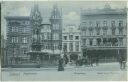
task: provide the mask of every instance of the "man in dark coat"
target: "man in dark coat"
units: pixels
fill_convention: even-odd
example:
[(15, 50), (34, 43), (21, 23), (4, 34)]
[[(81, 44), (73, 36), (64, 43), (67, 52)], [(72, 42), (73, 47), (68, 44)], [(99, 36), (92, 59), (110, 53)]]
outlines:
[(126, 61), (125, 57), (121, 56), (119, 60), (120, 65), (120, 69), (125, 69), (126, 65)]

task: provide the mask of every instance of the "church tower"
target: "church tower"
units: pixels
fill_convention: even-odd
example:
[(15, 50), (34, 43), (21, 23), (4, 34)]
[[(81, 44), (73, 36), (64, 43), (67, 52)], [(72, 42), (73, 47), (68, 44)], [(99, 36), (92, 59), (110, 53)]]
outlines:
[(41, 13), (40, 12), (37, 4), (35, 4), (33, 9), (31, 11), (30, 17), (30, 21), (31, 25), (30, 23), (32, 30), (32, 43), (31, 47), (32, 51), (41, 51), (41, 47), (40, 34), (40, 27), (42, 20)]
[(52, 38), (52, 44), (53, 48), (51, 49), (56, 50), (61, 50), (62, 46), (62, 12), (58, 7), (56, 3), (53, 7), (51, 14), (51, 18), (50, 19), (51, 24)]

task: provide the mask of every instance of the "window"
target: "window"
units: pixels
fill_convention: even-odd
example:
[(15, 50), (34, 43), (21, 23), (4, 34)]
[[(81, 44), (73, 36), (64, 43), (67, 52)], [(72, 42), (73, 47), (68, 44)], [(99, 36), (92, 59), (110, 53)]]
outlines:
[(58, 44), (54, 44), (54, 48), (55, 50), (58, 49)]
[(96, 27), (99, 27), (100, 26), (100, 22), (98, 21), (96, 21)]
[(48, 44), (45, 44), (45, 49), (48, 49)]
[(18, 43), (18, 37), (12, 37), (12, 43)]
[(96, 30), (98, 36), (99, 34), (100, 36), (100, 30)]
[(90, 36), (94, 35), (93, 34), (93, 31), (91, 29), (89, 32)]
[(119, 21), (119, 27), (122, 27), (123, 25), (123, 21)]
[(66, 39), (67, 41), (67, 36), (63, 36), (65, 41)]
[(42, 41), (44, 38), (44, 33), (42, 36)]
[(73, 35), (69, 35), (69, 40), (73, 40)]
[(123, 38), (119, 38), (119, 45), (122, 46), (123, 44)]
[(59, 34), (55, 33), (53, 35), (53, 40), (59, 40)]
[(53, 29), (55, 30), (59, 29), (59, 24), (53, 24)]
[(78, 40), (79, 40), (79, 36), (75, 36), (75, 39)]
[(23, 43), (27, 43), (27, 37), (23, 37), (22, 39)]
[(73, 43), (70, 43), (69, 45), (69, 49), (72, 53), (73, 49)]
[(115, 35), (115, 31), (116, 30), (112, 29), (112, 35)]
[(45, 32), (44, 34), (44, 38), (46, 41), (47, 37), (47, 34)]
[(89, 23), (90, 28), (91, 27), (93, 26), (92, 21), (89, 22)]
[(28, 24), (31, 22), (27, 21), (25, 23), (26, 25), (30, 25)]
[(86, 31), (82, 31), (82, 36), (86, 36)]
[(90, 46), (92, 46), (92, 39), (90, 39)]
[(115, 27), (115, 21), (112, 21), (111, 24), (112, 27)]
[(67, 43), (64, 43), (63, 46), (63, 51), (66, 52), (67, 52)]
[(86, 22), (83, 22), (82, 25), (82, 29), (85, 30), (86, 28)]
[(27, 54), (27, 50), (23, 50), (23, 53), (24, 55)]
[(18, 32), (18, 27), (14, 26), (12, 28), (12, 32)]
[(86, 45), (86, 39), (83, 39), (82, 41), (83, 45)]
[(51, 47), (51, 44), (49, 42), (48, 44), (48, 49), (52, 48)]
[(120, 29), (119, 31), (119, 35), (120, 33), (122, 36), (123, 32), (123, 29)]
[(76, 41), (75, 46), (76, 51), (79, 51), (79, 42), (77, 42)]
[(47, 39), (50, 40), (51, 38), (51, 34), (49, 33), (47, 33)]
[(103, 26), (107, 26), (107, 21), (103, 21)]
[(103, 30), (103, 35), (107, 35), (107, 30)]
[(26, 33), (27, 32), (27, 28), (25, 27), (23, 27), (23, 33)]

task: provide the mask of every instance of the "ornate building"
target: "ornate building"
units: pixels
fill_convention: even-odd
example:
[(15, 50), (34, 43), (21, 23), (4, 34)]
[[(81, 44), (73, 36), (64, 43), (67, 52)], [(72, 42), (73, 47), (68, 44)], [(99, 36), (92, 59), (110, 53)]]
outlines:
[[(61, 13), (62, 13), (57, 6), (58, 5), (54, 5), (53, 8), (52, 12), (51, 12), (50, 16), (44, 17), (43, 13), (40, 11), (38, 5), (34, 5), (34, 6), (31, 11), (30, 16), (8, 16), (6, 17), (7, 27), (7, 43), (8, 53), (7, 51), (8, 56), (8, 60), (10, 64), (19, 64), (24, 61), (25, 63), (29, 58), (30, 60), (37, 59), (44, 60), (43, 57), (40, 56), (44, 54), (41, 54), (36, 56), (31, 54), (30, 52), (38, 52), (43, 53), (41, 52), (45, 52), (48, 53), (44, 55), (47, 55), (48, 57), (47, 56), (45, 60), (49, 60), (53, 58), (57, 60), (56, 57), (50, 57), (56, 55), (58, 55), (59, 56), (61, 51), (62, 37), (62, 18)], [(49, 22), (44, 22), (46, 21), (43, 19), (45, 19)], [(28, 53), (32, 55), (27, 55)], [(51, 54), (53, 55), (48, 55)], [(47, 15), (49, 15), (48, 13)]]
[(52, 29), (51, 27), (51, 31), (52, 35), (51, 33), (52, 37), (52, 44), (53, 48), (52, 46), (53, 51), (60, 53), (57, 51), (61, 51), (62, 45), (62, 11), (58, 9), (57, 5), (55, 4), (53, 7), (53, 9), (51, 13), (50, 21), (51, 25)]
[(83, 56), (86, 57), (91, 58), (95, 58), (97, 57), (106, 62), (113, 61), (117, 61), (118, 57), (121, 56), (125, 56), (126, 58), (126, 42), (127, 36), (126, 38), (127, 24), (126, 25), (127, 19), (126, 21), (127, 16), (126, 9), (113, 9), (108, 5), (104, 5), (106, 6), (102, 9), (83, 10), (81, 12), (81, 26), (80, 24), (81, 30), (81, 36), (82, 46)]
[(82, 55), (81, 54), (81, 48), (80, 39), (81, 41), (80, 36), (80, 29), (78, 28), (74, 25), (67, 25), (63, 30), (62, 35), (63, 35), (62, 38), (63, 39), (62, 42), (63, 49), (62, 47), (63, 54), (66, 54), (70, 62), (71, 61), (73, 61), (71, 60), (75, 61), (79, 59), (81, 59)]
[(6, 45), (7, 50), (8, 62), (9, 65), (14, 64), (21, 63), (20, 60), (21, 62), (23, 58), (24, 59), (28, 58), (27, 53), (27, 52), (29, 49), (30, 40), (31, 30), (30, 24), (29, 17), (23, 16), (14, 16), (16, 17), (12, 16), (14, 17), (10, 16), (8, 16), (6, 17), (7, 27), (7, 47)]

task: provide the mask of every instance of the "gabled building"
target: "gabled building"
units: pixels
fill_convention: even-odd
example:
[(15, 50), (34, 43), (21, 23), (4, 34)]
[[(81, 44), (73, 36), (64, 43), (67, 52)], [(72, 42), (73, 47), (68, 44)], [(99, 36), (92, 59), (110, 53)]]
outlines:
[(66, 25), (64, 29), (63, 27), (62, 38), (62, 47), (63, 45), (62, 50), (64, 55), (68, 55), (67, 56), (70, 62), (72, 61), (76, 61), (82, 58), (81, 47), (81, 43), (80, 30), (77, 26), (76, 28), (76, 25)]
[(52, 40), (52, 44), (53, 48), (52, 47), (53, 51), (56, 50), (54, 51), (60, 53), (57, 51), (60, 51), (62, 47), (62, 11), (58, 9), (57, 5), (54, 5), (53, 7), (53, 11), (52, 9), (50, 20), (51, 26)]

